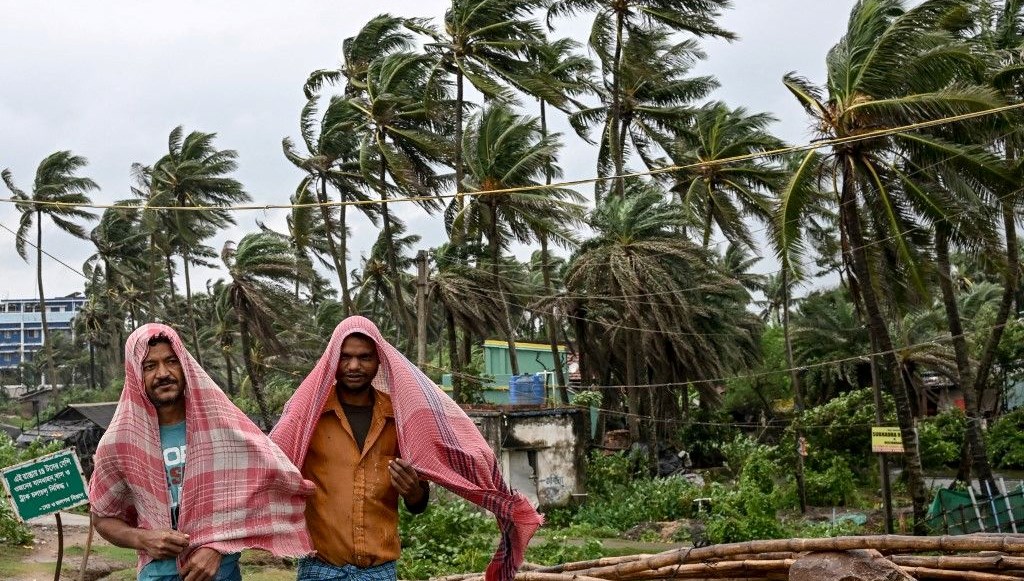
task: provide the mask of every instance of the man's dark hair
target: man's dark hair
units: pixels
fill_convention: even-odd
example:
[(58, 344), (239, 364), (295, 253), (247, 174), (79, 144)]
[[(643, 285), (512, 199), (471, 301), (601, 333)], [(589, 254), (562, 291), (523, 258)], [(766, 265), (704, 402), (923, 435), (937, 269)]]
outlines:
[(169, 346), (174, 347), (169, 337), (163, 334), (159, 334), (150, 338), (148, 341), (148, 346), (151, 347), (155, 346), (157, 344), (163, 343)]

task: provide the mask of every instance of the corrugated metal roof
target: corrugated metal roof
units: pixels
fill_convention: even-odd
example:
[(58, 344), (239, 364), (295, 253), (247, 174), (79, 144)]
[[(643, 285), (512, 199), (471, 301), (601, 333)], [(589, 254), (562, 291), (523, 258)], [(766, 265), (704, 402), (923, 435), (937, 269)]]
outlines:
[[(117, 406), (117, 402), (102, 402), (95, 403), (69, 404), (68, 408), (76, 412), (93, 423), (105, 429), (108, 428)], [(56, 419), (62, 419), (63, 411), (53, 418)]]

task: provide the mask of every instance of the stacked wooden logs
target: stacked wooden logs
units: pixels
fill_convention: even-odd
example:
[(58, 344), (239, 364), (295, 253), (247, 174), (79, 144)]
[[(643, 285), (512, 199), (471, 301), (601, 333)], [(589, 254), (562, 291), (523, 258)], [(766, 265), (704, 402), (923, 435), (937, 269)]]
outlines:
[[(1024, 535), (996, 534), (974, 534), (958, 536), (924, 537), (896, 535), (835, 537), (831, 538), (763, 540), (692, 548), (679, 548), (652, 555), (634, 555), (568, 563), (544, 567), (526, 566), (516, 575), (516, 581), (628, 581), (681, 580), (753, 581), (789, 579), (791, 567), (800, 560), (824, 553), (843, 553), (874, 556), (896, 571), (902, 571), (904, 579), (984, 581), (1024, 581)], [(478, 573), (443, 577), (436, 581), (483, 581), (483, 576)]]

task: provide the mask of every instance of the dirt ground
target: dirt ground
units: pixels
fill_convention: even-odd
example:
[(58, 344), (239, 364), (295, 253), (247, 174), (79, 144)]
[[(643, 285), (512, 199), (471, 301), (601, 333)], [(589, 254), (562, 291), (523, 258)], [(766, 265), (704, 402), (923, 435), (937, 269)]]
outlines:
[[(134, 552), (113, 547), (94, 533), (92, 540), (92, 548), (84, 577), (80, 575), (83, 558), (89, 535), (89, 528), (80, 524), (64, 524), (63, 529), (64, 555), (61, 570), (60, 580), (93, 581), (104, 579), (111, 581), (134, 577)], [(56, 568), (59, 544), (57, 527), (53, 524), (30, 524), (35, 539), (31, 545), (11, 549), (0, 554), (0, 578), (11, 581), (48, 581), (53, 579)], [(120, 571), (125, 571), (126, 575), (111, 576)]]
[[(81, 575), (84, 554), (89, 535), (89, 529), (84, 518), (75, 519), (75, 515), (66, 515), (64, 519), (64, 555), (60, 577), (60, 581), (131, 581), (135, 579), (136, 555), (134, 551), (113, 546), (94, 533), (85, 574)], [(31, 545), (0, 550), (0, 581), (53, 581), (56, 568), (58, 549), (58, 535), (54, 520), (50, 517), (46, 524), (34, 523), (29, 525), (35, 537)], [(246, 551), (242, 558), (243, 578), (247, 581), (295, 581), (295, 572), (282, 561), (266, 553), (255, 551)]]

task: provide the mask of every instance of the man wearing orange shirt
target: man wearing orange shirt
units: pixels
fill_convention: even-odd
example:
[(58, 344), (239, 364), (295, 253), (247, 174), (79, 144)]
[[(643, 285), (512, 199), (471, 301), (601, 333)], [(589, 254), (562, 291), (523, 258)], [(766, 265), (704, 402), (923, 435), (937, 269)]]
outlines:
[(374, 388), (372, 382), (377, 375), (380, 363), (377, 347), (372, 338), (360, 333), (351, 333), (343, 339), (334, 377), (334, 388), (329, 390), (319, 416), (308, 421), (316, 422), (301, 467), (302, 475), (315, 484), (315, 492), (307, 501), (306, 518), (316, 555), (299, 561), (297, 581), (384, 581), (396, 579), (396, 560), (401, 550), (398, 535), (398, 500), (400, 495), (412, 514), (422, 513), (428, 504), (429, 488), (411, 465), (400, 457), (393, 407), (389, 395)]

